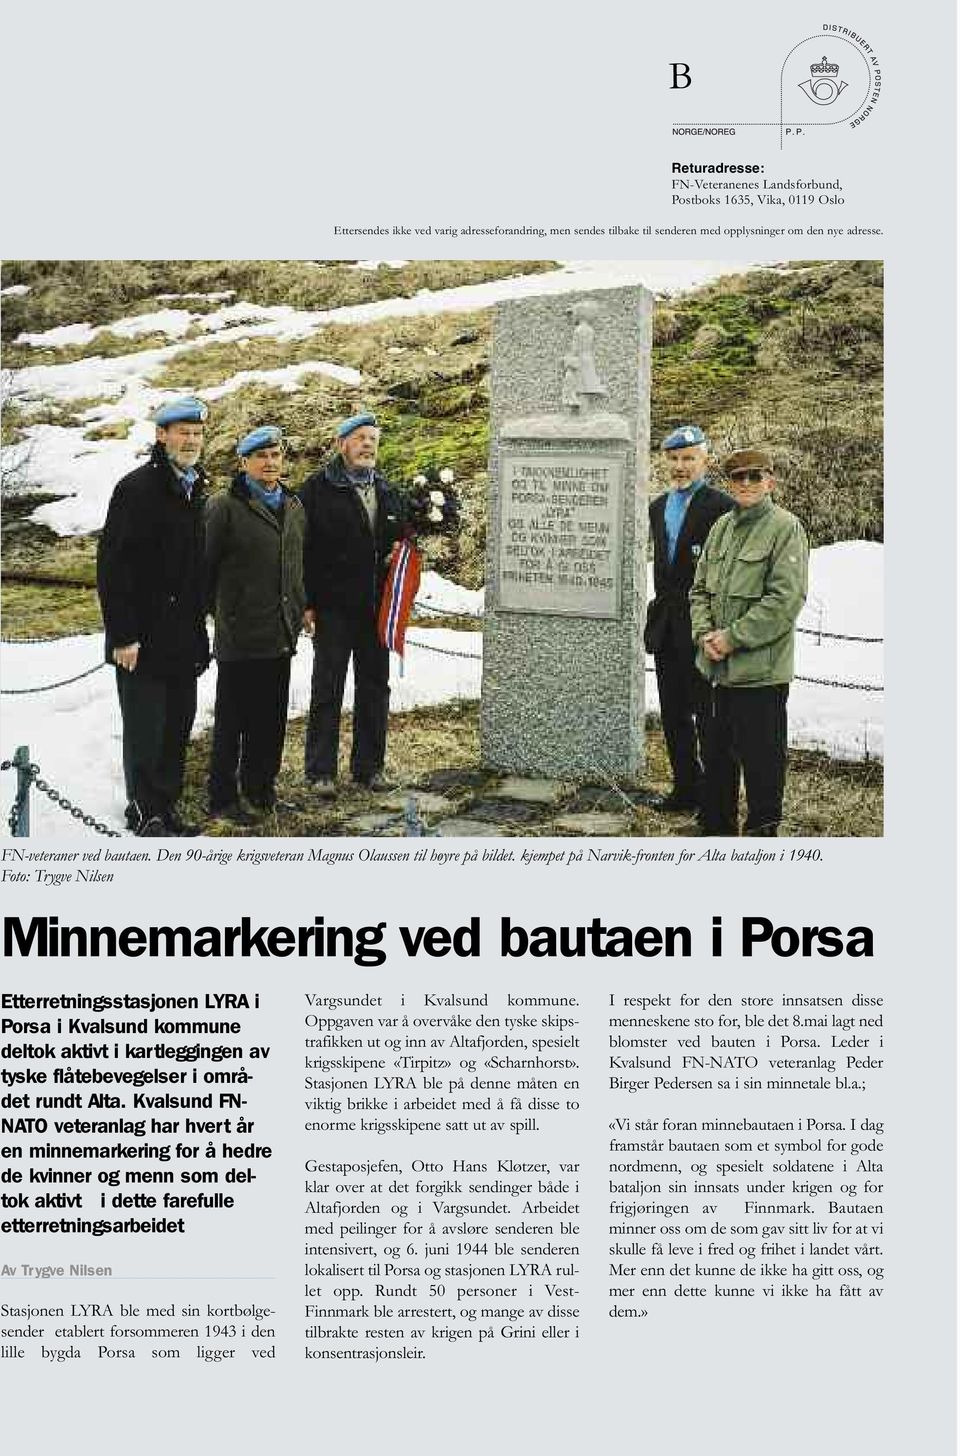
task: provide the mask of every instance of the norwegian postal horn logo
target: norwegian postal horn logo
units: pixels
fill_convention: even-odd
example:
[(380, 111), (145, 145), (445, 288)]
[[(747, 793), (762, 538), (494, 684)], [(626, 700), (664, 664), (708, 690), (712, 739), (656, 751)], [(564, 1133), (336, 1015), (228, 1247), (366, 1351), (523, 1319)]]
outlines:
[(799, 84), (799, 89), (803, 91), (810, 101), (819, 106), (828, 106), (833, 104), (847, 87), (848, 83), (839, 77), (840, 68), (838, 64), (832, 61), (824, 54), (820, 62), (815, 62), (810, 65), (810, 77)]
[(700, 91), (701, 79), (695, 66), (684, 66), (685, 80), (679, 95), (687, 99), (687, 115), (673, 124), (673, 135), (720, 134), (730, 136), (768, 130), (778, 136), (780, 148), (824, 135), (827, 128), (857, 129), (871, 116), (880, 99), (882, 79), (878, 52), (866, 37), (844, 24), (823, 23), (818, 31), (794, 42), (775, 69), (773, 65), (757, 77), (757, 84), (731, 103), (728, 86), (722, 93), (710, 77)]
[(871, 44), (860, 34), (843, 25), (824, 25), (820, 33), (808, 36), (794, 45), (783, 59), (780, 77), (780, 120), (782, 137), (802, 137), (808, 128), (843, 126), (856, 129), (872, 112), (880, 96), (881, 76), (877, 54)]

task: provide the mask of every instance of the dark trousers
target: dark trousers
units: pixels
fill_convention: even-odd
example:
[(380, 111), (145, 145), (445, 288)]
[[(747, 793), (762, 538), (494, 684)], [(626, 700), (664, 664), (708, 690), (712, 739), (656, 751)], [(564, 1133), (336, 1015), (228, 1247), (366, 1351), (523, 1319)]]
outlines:
[(693, 803), (699, 802), (703, 773), (701, 760), (702, 746), (702, 721), (707, 711), (709, 700), (709, 689), (705, 680), (696, 668), (692, 648), (684, 654), (676, 651), (666, 651), (655, 655), (655, 662), (662, 728), (672, 771), (674, 794)]
[(196, 711), (197, 689), (195, 675), (172, 678), (155, 678), (136, 670), (132, 672), (117, 667), (116, 680), (123, 726), (123, 765), (128, 802), (136, 808), (140, 821), (168, 812), (178, 800), (182, 789), (186, 750)]
[(703, 741), (705, 777), (702, 799), (703, 825), (706, 834), (733, 835), (738, 834), (738, 804), (741, 770), (745, 785), (747, 805), (746, 833), (751, 834), (775, 834), (781, 818), (787, 759), (787, 712), (788, 684), (778, 686), (733, 688), (715, 687), (710, 690), (709, 710), (703, 719)]
[(240, 788), (255, 807), (269, 807), (275, 799), (275, 783), (280, 767), (286, 730), (291, 660), (288, 655), (280, 658), (219, 662), (218, 669), (213, 736), (209, 772), (209, 798), (211, 811), (216, 812), (236, 802)]
[(317, 611), (310, 706), (305, 745), (305, 775), (309, 781), (337, 776), (340, 722), (347, 669), (352, 655), (354, 678), (354, 724), (350, 768), (353, 779), (366, 781), (384, 768), (389, 705), (389, 652), (379, 642), (376, 623), (372, 617), (355, 617), (329, 608)]

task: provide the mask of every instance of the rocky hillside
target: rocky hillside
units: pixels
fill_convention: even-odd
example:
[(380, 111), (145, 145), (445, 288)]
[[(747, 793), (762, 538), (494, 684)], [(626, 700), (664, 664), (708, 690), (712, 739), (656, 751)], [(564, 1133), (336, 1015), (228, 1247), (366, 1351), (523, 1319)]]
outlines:
[[(204, 320), (233, 303), (320, 311), (555, 268), (548, 262), (413, 262), (377, 265), (318, 263), (11, 263), (3, 266), (4, 442), (28, 447), (31, 427), (41, 423), (81, 433), (91, 452), (124, 438), (143, 422), (112, 407), (117, 395), (19, 388), (30, 366), (129, 358), (131, 372), (142, 355), (152, 389), (214, 391), (206, 464), (218, 477), (230, 474), (236, 438), (267, 418), (282, 425), (291, 443), (290, 479), (299, 482), (329, 450), (336, 421), (361, 404), (377, 409), (384, 427), (382, 462), (386, 472), (403, 481), (429, 464), (454, 468), (465, 500), (462, 538), (434, 548), (432, 564), (471, 588), (483, 583), (491, 309), (327, 322), (302, 329), (230, 329), (206, 334)], [(651, 413), (654, 443), (677, 423), (695, 419), (708, 429), (719, 453), (746, 442), (767, 444), (777, 457), (781, 500), (805, 520), (814, 543), (882, 538), (882, 271), (879, 262), (804, 262), (730, 275), (697, 290), (657, 300)], [(22, 471), (15, 506), (20, 529), (5, 510), (4, 565), (8, 578), (23, 568), (88, 580), (90, 551), (75, 535), (67, 542), (25, 520)], [(150, 323), (170, 310), (187, 310), (175, 340), (191, 348), (170, 348), (171, 336)], [(21, 338), (80, 323), (91, 326), (43, 339)], [(300, 368), (318, 361), (340, 368), (338, 374)], [(27, 470), (31, 492), (51, 484)]]

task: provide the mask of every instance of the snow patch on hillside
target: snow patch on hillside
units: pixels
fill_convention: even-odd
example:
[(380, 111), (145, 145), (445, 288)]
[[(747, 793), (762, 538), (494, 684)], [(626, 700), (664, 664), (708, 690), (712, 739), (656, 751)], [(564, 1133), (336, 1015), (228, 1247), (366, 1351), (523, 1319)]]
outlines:
[[(49, 691), (4, 699), (2, 755), (10, 758), (17, 744), (27, 744), (44, 777), (88, 811), (120, 828), (124, 806), (119, 715), (112, 669), (104, 668), (77, 683)], [(820, 749), (839, 759), (883, 759), (884, 737), (883, 693), (867, 690), (883, 682), (882, 644), (797, 636), (797, 676), (789, 696), (789, 741), (795, 747)], [(883, 630), (883, 546), (876, 543), (847, 542), (814, 550), (811, 556), (811, 589), (822, 605), (816, 608), (818, 630), (881, 638)], [(415, 707), (481, 696), (482, 634), (412, 627), (408, 634), (406, 664), (401, 676), (398, 660), (391, 658), (391, 712), (402, 712)], [(68, 638), (41, 644), (3, 645), (1, 661), (5, 688), (34, 687), (68, 678), (96, 664), (103, 654), (103, 639), (100, 635)], [(435, 608), (477, 615), (482, 609), (482, 592), (470, 592), (433, 572), (427, 572), (419, 599)], [(302, 717), (309, 709), (312, 650), (302, 639), (292, 670), (290, 717)], [(35, 834), (87, 833), (41, 796), (32, 795)], [(214, 665), (200, 680), (197, 732), (211, 724), (217, 673)], [(655, 677), (648, 659), (646, 679), (648, 711), (658, 711)], [(352, 680), (348, 680), (345, 708), (352, 704)]]

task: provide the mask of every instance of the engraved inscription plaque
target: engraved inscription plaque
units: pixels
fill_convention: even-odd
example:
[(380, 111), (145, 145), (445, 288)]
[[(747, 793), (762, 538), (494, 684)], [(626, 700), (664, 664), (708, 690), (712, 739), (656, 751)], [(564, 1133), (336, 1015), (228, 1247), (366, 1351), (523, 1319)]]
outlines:
[(502, 480), (499, 543), (499, 610), (601, 618), (621, 617), (621, 544), (623, 511), (624, 457), (615, 453), (526, 448), (504, 450), (501, 459)]
[(636, 782), (644, 764), (646, 472), (649, 455), (649, 371), (653, 298), (645, 289), (634, 286), (507, 300), (496, 309), (491, 373), (490, 474), (480, 731), (483, 767), (499, 772), (574, 781)]

